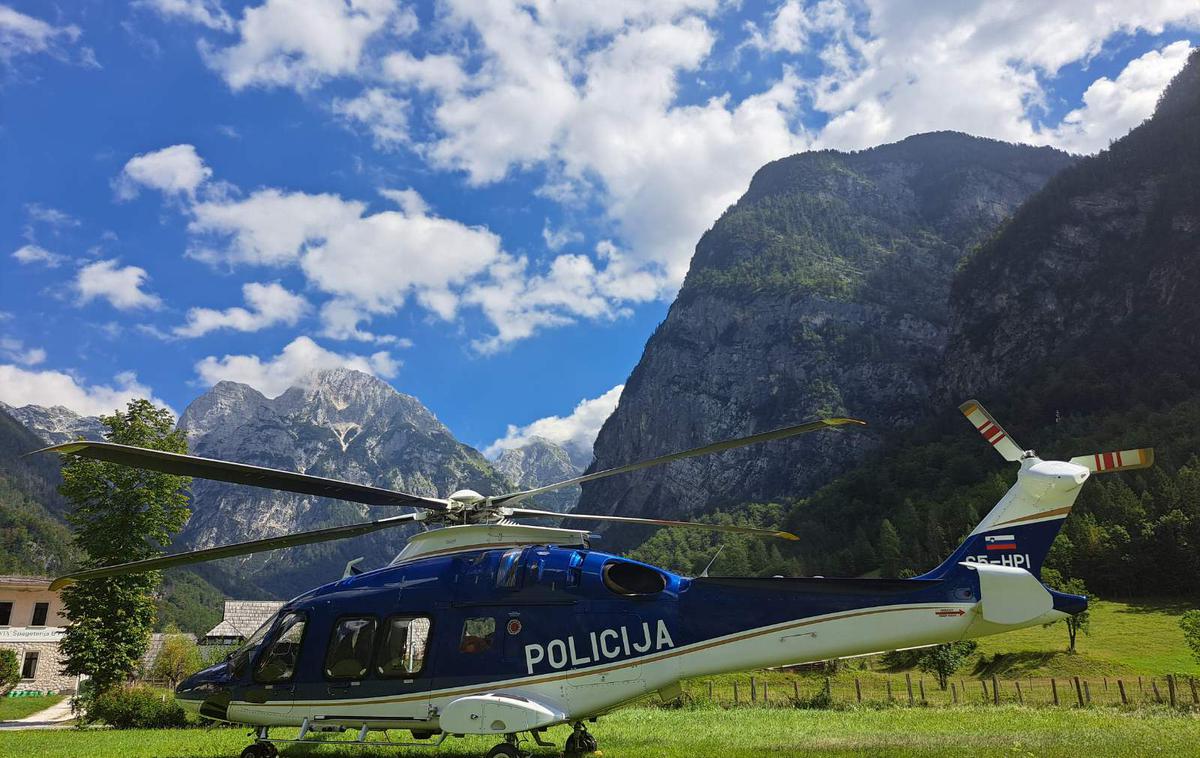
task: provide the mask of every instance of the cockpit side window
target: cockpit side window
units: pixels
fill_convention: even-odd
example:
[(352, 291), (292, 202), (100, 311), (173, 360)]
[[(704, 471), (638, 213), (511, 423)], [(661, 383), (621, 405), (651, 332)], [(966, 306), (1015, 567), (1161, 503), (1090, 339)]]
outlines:
[(294, 676), (306, 628), (306, 620), (303, 614), (297, 612), (287, 613), (281, 622), (275, 639), (260, 656), (255, 668), (254, 677), (259, 682), (271, 683), (289, 681)]
[(374, 645), (376, 621), (373, 617), (341, 618), (333, 628), (325, 663), (325, 676), (331, 679), (361, 680), (368, 674)]
[(496, 627), (495, 618), (491, 617), (477, 617), (465, 619), (460, 640), (460, 652), (472, 654), (486, 651), (492, 647)]
[(239, 677), (245, 672), (246, 666), (255, 650), (273, 626), (280, 615), (278, 611), (269, 618), (239, 647), (233, 652), (229, 654), (228, 659), (231, 663), (234, 674)]

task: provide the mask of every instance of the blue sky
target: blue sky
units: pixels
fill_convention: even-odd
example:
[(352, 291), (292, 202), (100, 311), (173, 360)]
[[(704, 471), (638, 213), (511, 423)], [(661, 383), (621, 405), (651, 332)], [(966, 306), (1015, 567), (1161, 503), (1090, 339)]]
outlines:
[(221, 378), (244, 381), (273, 396), (312, 368), (345, 364), (373, 372), (426, 403), (462, 440), (493, 451), (537, 433), (586, 449), (679, 285), (698, 236), (743, 192), (755, 169), (770, 160), (815, 147), (858, 149), (941, 128), (1092, 153), (1140, 122), (1200, 36), (1200, 12), (1194, 2), (1152, 2), (1092, 7), (1065, 0), (1034, 3), (820, 2), (723, 3), (712, 0), (595, 3), (360, 0), (145, 0), (128, 5), (96, 1), (0, 4), (0, 87), (4, 177), (0, 201), (0, 401), (63, 405), (91, 414), (147, 393), (177, 410)]

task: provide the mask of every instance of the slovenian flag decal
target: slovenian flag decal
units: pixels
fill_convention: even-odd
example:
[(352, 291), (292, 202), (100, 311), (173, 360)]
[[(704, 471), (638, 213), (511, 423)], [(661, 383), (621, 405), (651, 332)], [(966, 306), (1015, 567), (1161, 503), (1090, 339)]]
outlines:
[(999, 550), (1016, 550), (1017, 546), (1015, 540), (1015, 535), (1009, 534), (1003, 535), (989, 535), (985, 536), (986, 550), (990, 551)]

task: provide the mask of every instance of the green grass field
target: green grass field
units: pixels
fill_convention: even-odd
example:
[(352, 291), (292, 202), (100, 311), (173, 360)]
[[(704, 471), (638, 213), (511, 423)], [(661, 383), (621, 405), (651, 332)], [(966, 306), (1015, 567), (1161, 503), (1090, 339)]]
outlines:
[[(605, 717), (592, 727), (605, 758), (694, 758), (701, 756), (740, 758), (821, 754), (888, 756), (920, 755), (956, 757), (980, 753), (1041, 756), (1200, 755), (1200, 717), (1152, 709), (1125, 711), (1110, 709), (1048, 709), (963, 707), (959, 708), (826, 711), (746, 709), (736, 710), (701, 709), (677, 710), (630, 708)], [(26, 758), (205, 758), (237, 755), (249, 741), (243, 728), (141, 731), (79, 730), (5, 733), (0, 738), (0, 756)], [(440, 756), (444, 758), (479, 758), (495, 741), (490, 738), (451, 739), (440, 750), (381, 748), (367, 752), (352, 747), (326, 748), (290, 747), (283, 755)], [(559, 746), (569, 731), (560, 726), (547, 734)], [(554, 748), (537, 748), (535, 755), (556, 755)]]
[(53, 695), (49, 696), (23, 697), (0, 697), (0, 721), (7, 721), (20, 719), (54, 705), (64, 698), (60, 695)]

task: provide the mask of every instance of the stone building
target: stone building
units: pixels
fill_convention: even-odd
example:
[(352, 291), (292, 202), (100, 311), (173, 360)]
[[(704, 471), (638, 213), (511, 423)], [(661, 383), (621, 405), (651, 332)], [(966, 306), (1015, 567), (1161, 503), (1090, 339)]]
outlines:
[(79, 678), (62, 674), (59, 647), (67, 622), (63, 614), (63, 604), (57, 593), (49, 589), (51, 579), (44, 577), (12, 576), (0, 576), (0, 647), (16, 650), (22, 677), (15, 690), (74, 693), (77, 689)]
[(260, 626), (268, 620), (284, 605), (284, 601), (250, 601), (227, 600), (224, 604), (222, 621), (205, 634), (201, 644), (206, 645), (239, 645), (252, 635)]

